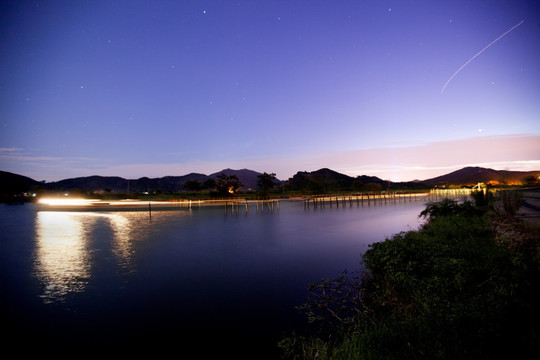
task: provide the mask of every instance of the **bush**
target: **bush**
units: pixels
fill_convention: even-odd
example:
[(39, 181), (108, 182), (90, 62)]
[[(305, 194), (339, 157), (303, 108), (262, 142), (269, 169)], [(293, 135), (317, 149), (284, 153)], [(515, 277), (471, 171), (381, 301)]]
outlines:
[(440, 217), (447, 217), (453, 215), (477, 216), (482, 212), (477, 208), (469, 201), (460, 204), (456, 201), (451, 199), (444, 199), (443, 201), (437, 202), (428, 203), (426, 207), (420, 214), (420, 216), (428, 218), (429, 220), (433, 220)]

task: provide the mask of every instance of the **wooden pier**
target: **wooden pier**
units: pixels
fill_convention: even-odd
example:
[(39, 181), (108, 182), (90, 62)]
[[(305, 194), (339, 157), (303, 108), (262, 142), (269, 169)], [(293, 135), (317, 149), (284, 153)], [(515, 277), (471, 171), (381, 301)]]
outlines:
[(428, 197), (429, 201), (438, 201), (449, 198), (460, 201), (465, 201), (469, 200), (473, 192), (478, 191), (484, 191), (485, 194), (485, 189), (477, 190), (469, 188), (458, 188), (456, 189), (432, 189), (429, 193)]
[(280, 199), (260, 200), (249, 200), (242, 198), (229, 198), (227, 199), (217, 199), (195, 200), (177, 200), (169, 202), (168, 203), (175, 207), (188, 209), (206, 207), (222, 207), (225, 213), (237, 213), (241, 211), (249, 212), (251, 206), (256, 212), (269, 211), (279, 211), (280, 205)]
[(416, 193), (400, 193), (396, 192), (392, 193), (387, 192), (373, 193), (326, 195), (317, 195), (309, 196), (304, 198), (304, 208), (316, 208), (337, 206), (358, 206), (410, 202), (419, 201), (430, 202), (439, 201), (448, 198), (454, 199), (460, 201), (464, 201), (469, 200), (471, 195), (474, 190), (470, 189), (433, 189), (428, 192)]
[(304, 207), (307, 208), (313, 207), (314, 209), (322, 207), (343, 206), (358, 206), (382, 204), (393, 203), (400, 203), (418, 201), (427, 199), (429, 195), (428, 193), (361, 193), (363, 194), (333, 195), (319, 195), (306, 197), (304, 200)]
[(278, 199), (266, 200), (252, 200), (235, 199), (231, 200), (225, 201), (224, 208), (226, 215), (230, 209), (230, 213), (238, 213), (242, 210), (244, 210), (246, 214), (249, 212), (249, 206), (255, 207), (255, 210), (257, 213), (265, 211), (271, 211), (269, 212), (279, 211), (280, 207), (280, 202)]

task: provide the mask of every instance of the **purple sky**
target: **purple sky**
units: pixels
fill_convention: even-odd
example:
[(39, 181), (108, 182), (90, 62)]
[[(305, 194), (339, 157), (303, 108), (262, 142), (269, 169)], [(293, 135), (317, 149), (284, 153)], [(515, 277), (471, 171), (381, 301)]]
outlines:
[[(366, 174), (396, 181), (431, 178), (470, 165), (515, 170), (540, 170), (540, 3), (536, 1), (220, 1), (2, 1), (0, 11), (0, 169), (48, 181), (87, 175), (111, 175), (133, 178), (215, 172), (228, 167), (276, 173), (279, 179), (287, 179), (299, 171), (314, 171), (324, 166), (353, 176)], [(453, 76), (467, 61), (523, 19), (521, 24), (491, 45)]]

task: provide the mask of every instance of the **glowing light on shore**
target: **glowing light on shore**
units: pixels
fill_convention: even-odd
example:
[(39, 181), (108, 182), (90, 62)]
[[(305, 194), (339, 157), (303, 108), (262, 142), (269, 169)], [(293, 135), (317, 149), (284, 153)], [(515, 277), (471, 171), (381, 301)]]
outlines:
[(110, 208), (126, 208), (131, 206), (140, 207), (146, 207), (150, 204), (154, 205), (169, 206), (177, 206), (181, 203), (172, 201), (146, 201), (134, 199), (127, 199), (110, 201), (108, 200), (93, 199), (73, 198), (65, 198), (58, 197), (54, 198), (42, 198), (38, 200), (38, 203), (52, 208), (57, 207), (61, 208), (64, 207), (77, 207)]
[(88, 206), (98, 202), (99, 200), (92, 199), (72, 198), (43, 198), (38, 201), (41, 204), (55, 206)]

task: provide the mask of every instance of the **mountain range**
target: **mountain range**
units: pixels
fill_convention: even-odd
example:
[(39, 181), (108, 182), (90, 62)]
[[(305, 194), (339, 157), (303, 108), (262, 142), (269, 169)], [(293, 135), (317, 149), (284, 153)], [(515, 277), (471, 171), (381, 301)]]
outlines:
[(477, 167), (466, 167), (464, 168), (445, 175), (421, 181), (424, 183), (431, 186), (463, 185), (468, 186), (474, 185), (478, 183), (483, 183), (495, 185), (521, 185), (526, 178), (531, 176), (537, 180), (539, 179), (540, 171), (531, 171), (525, 172), (521, 171), (495, 170), (487, 168)]
[[(276, 183), (282, 184), (291, 190), (297, 190), (314, 192), (402, 189), (427, 188), (438, 186), (460, 185), (471, 186), (481, 182), (485, 183), (513, 185), (522, 183), (523, 179), (529, 177), (538, 182), (540, 171), (532, 171), (526, 172), (518, 171), (496, 170), (479, 167), (467, 167), (448, 174), (433, 178), (420, 181), (402, 182), (393, 182), (366, 175), (352, 177), (326, 168), (311, 172), (299, 172), (286, 181), (276, 180)], [(118, 193), (138, 193), (159, 191), (171, 193), (187, 190), (183, 185), (188, 181), (194, 180), (202, 183), (209, 179), (214, 179), (223, 172), (226, 176), (236, 175), (243, 185), (243, 190), (256, 190), (258, 177), (261, 173), (247, 169), (236, 170), (230, 169), (226, 169), (209, 175), (194, 173), (181, 176), (167, 176), (159, 178), (152, 178), (144, 177), (137, 179), (126, 179), (121, 177), (107, 176), (93, 176), (73, 178), (48, 183), (40, 182), (24, 176), (0, 170), (0, 185), (2, 198), (25, 192), (34, 191), (41, 189), (51, 191), (71, 191), (75, 189), (88, 192), (108, 191)]]
[(236, 175), (243, 185), (242, 190), (257, 189), (258, 176), (262, 174), (248, 169), (235, 170), (231, 169), (226, 169), (209, 175), (194, 173), (181, 176), (168, 176), (157, 178), (152, 178), (144, 177), (137, 179), (127, 179), (115, 176), (92, 176), (72, 178), (62, 180), (54, 182), (39, 182), (28, 177), (4, 171), (0, 171), (1, 194), (15, 194), (25, 192), (34, 191), (40, 189), (51, 191), (67, 191), (78, 190), (88, 192), (96, 192), (107, 191), (117, 193), (135, 193), (154, 192), (158, 190), (167, 193), (172, 193), (187, 190), (183, 185), (189, 181), (197, 181), (201, 183), (209, 179), (215, 179), (222, 173), (228, 176)]

